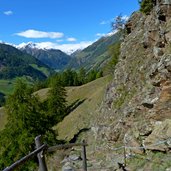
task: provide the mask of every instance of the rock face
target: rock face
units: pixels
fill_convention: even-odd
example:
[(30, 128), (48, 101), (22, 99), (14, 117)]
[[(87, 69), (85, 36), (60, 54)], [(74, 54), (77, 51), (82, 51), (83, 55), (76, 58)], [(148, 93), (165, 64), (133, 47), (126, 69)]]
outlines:
[(116, 66), (113, 75), (113, 79), (106, 89), (104, 100), (102, 104), (89, 124), (90, 129), (79, 137), (79, 139), (84, 137), (89, 145), (87, 148), (87, 155), (89, 166), (88, 170), (100, 170), (111, 171), (115, 170), (146, 171), (169, 171), (171, 168), (171, 150), (170, 152), (171, 146), (171, 0), (154, 0), (154, 7), (149, 15), (146, 15), (139, 12), (133, 13), (126, 25), (126, 30), (127, 34), (121, 45), (121, 51), (118, 64)]
[[(155, 125), (154, 129), (150, 135), (145, 139), (144, 144), (146, 146), (147, 146), (146, 149), (155, 150), (164, 151), (168, 151), (171, 146), (171, 121), (170, 119), (166, 119), (166, 120), (160, 123)], [(148, 145), (152, 145), (150, 144), (157, 144), (154, 146), (148, 146)]]
[[(125, 145), (127, 158), (129, 165), (127, 166), (133, 170), (146, 170), (168, 170), (171, 166), (171, 164), (168, 164), (167, 157), (170, 156), (171, 134), (171, 53), (171, 0), (158, 0), (155, 3), (150, 15), (145, 15), (139, 12), (133, 13), (131, 17), (126, 25), (127, 35), (121, 46), (121, 52), (119, 62), (116, 67), (113, 80), (106, 90), (106, 96), (96, 123), (93, 126), (93, 130), (97, 130), (94, 135), (96, 138), (96, 148), (101, 149), (97, 152), (103, 156), (103, 160), (109, 167), (117, 161), (117, 155), (123, 154), (122, 150)], [(143, 162), (142, 158), (146, 161), (140, 166), (135, 166), (133, 158), (129, 159), (130, 156), (143, 155), (139, 162)], [(149, 164), (146, 160), (157, 160), (159, 164)], [(159, 165), (163, 157), (164, 166)], [(112, 157), (113, 152), (116, 156)], [(159, 157), (159, 153), (162, 157)], [(158, 169), (154, 169), (155, 166)]]

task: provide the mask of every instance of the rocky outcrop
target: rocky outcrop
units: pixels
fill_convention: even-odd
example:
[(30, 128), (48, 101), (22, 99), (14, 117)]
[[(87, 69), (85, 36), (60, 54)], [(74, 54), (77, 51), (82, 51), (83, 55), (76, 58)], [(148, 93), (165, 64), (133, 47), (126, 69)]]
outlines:
[[(78, 134), (76, 137), (77, 140), (84, 137), (89, 145), (87, 148), (87, 155), (89, 166), (88, 170), (121, 170), (125, 169), (128, 170), (169, 171), (171, 167), (170, 161), (171, 155), (170, 151), (171, 145), (171, 60), (171, 0), (156, 0), (153, 9), (149, 15), (145, 15), (139, 12), (133, 13), (126, 25), (126, 30), (127, 34), (121, 45), (121, 51), (118, 64), (116, 65), (112, 82), (107, 86), (104, 100), (99, 110), (92, 114), (86, 121), (83, 117), (82, 122), (86, 122), (86, 127), (91, 128), (82, 134)], [(75, 169), (67, 163), (63, 169)], [(66, 132), (70, 137), (65, 139), (71, 140), (71, 129)], [(66, 129), (66, 125), (65, 127), (60, 130)], [(69, 120), (71, 123), (71, 118)]]
[[(120, 157), (122, 147), (125, 146), (127, 159), (128, 157), (136, 155), (144, 155), (146, 160), (156, 157), (154, 151), (165, 153), (165, 156), (170, 155), (171, 121), (171, 23), (171, 0), (158, 0), (150, 14), (151, 15), (145, 15), (139, 12), (133, 13), (126, 25), (127, 36), (121, 46), (121, 52), (119, 62), (116, 67), (113, 80), (106, 90), (106, 96), (100, 112), (101, 113), (95, 124), (96, 135), (96, 140), (98, 147), (102, 152), (105, 159), (105, 149), (111, 149), (106, 151), (106, 156), (113, 156), (109, 154), (114, 153)], [(140, 166), (146, 168), (147, 162)], [(149, 155), (149, 151), (153, 153)], [(166, 169), (168, 167), (162, 167)]]
[(171, 120), (169, 119), (164, 120), (166, 121), (161, 122), (157, 122), (152, 132), (144, 141), (144, 143), (143, 143), (146, 149), (162, 151), (168, 151), (171, 147)]

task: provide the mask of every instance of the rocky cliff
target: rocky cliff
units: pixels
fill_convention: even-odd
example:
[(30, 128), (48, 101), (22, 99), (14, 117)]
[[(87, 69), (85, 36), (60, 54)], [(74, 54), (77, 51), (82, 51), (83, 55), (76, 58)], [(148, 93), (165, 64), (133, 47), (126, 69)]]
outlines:
[[(126, 31), (127, 33), (121, 45), (121, 52), (118, 63), (114, 69), (112, 82), (107, 86), (104, 99), (100, 107), (98, 106), (94, 112), (87, 113), (86, 116), (91, 116), (88, 127), (84, 126), (81, 130), (89, 130), (85, 132), (77, 130), (77, 132), (67, 131), (70, 134), (76, 135), (77, 141), (81, 140), (83, 137), (89, 145), (87, 148), (88, 170), (97, 171), (111, 171), (115, 170), (136, 171), (171, 171), (171, 113), (171, 0), (153, 0), (154, 6), (149, 15), (138, 12), (133, 13), (126, 25)], [(71, 118), (69, 122), (73, 122)], [(65, 128), (68, 124), (64, 124)], [(79, 121), (84, 123), (84, 120)]]
[(123, 167), (117, 163), (126, 163), (126, 170), (167, 170), (167, 171), (171, 170), (171, 165), (169, 161), (171, 158), (170, 147), (171, 149), (171, 1), (167, 0), (161, 1), (154, 2), (154, 7), (149, 15), (146, 15), (139, 12), (133, 13), (126, 25), (127, 34), (121, 46), (121, 53), (119, 62), (116, 67), (113, 80), (108, 87), (106, 91), (106, 96), (95, 123), (92, 126), (96, 143), (93, 154), (98, 158), (100, 168), (112, 168), (118, 169)]

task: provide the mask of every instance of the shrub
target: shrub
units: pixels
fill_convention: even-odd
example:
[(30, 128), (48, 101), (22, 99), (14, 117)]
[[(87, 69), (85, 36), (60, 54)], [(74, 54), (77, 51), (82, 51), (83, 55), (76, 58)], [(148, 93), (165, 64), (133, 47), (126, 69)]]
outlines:
[(146, 14), (146, 15), (150, 14), (151, 10), (152, 10), (153, 6), (154, 5), (153, 0), (141, 0), (140, 2), (139, 0), (140, 6), (140, 11)]

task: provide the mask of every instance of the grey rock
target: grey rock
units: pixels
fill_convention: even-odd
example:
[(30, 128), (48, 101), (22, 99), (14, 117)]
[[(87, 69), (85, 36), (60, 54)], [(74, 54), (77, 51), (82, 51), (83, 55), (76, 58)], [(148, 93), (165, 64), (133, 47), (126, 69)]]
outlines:
[(65, 163), (66, 164), (62, 167), (62, 171), (76, 171), (76, 170), (70, 162), (69, 162)]

